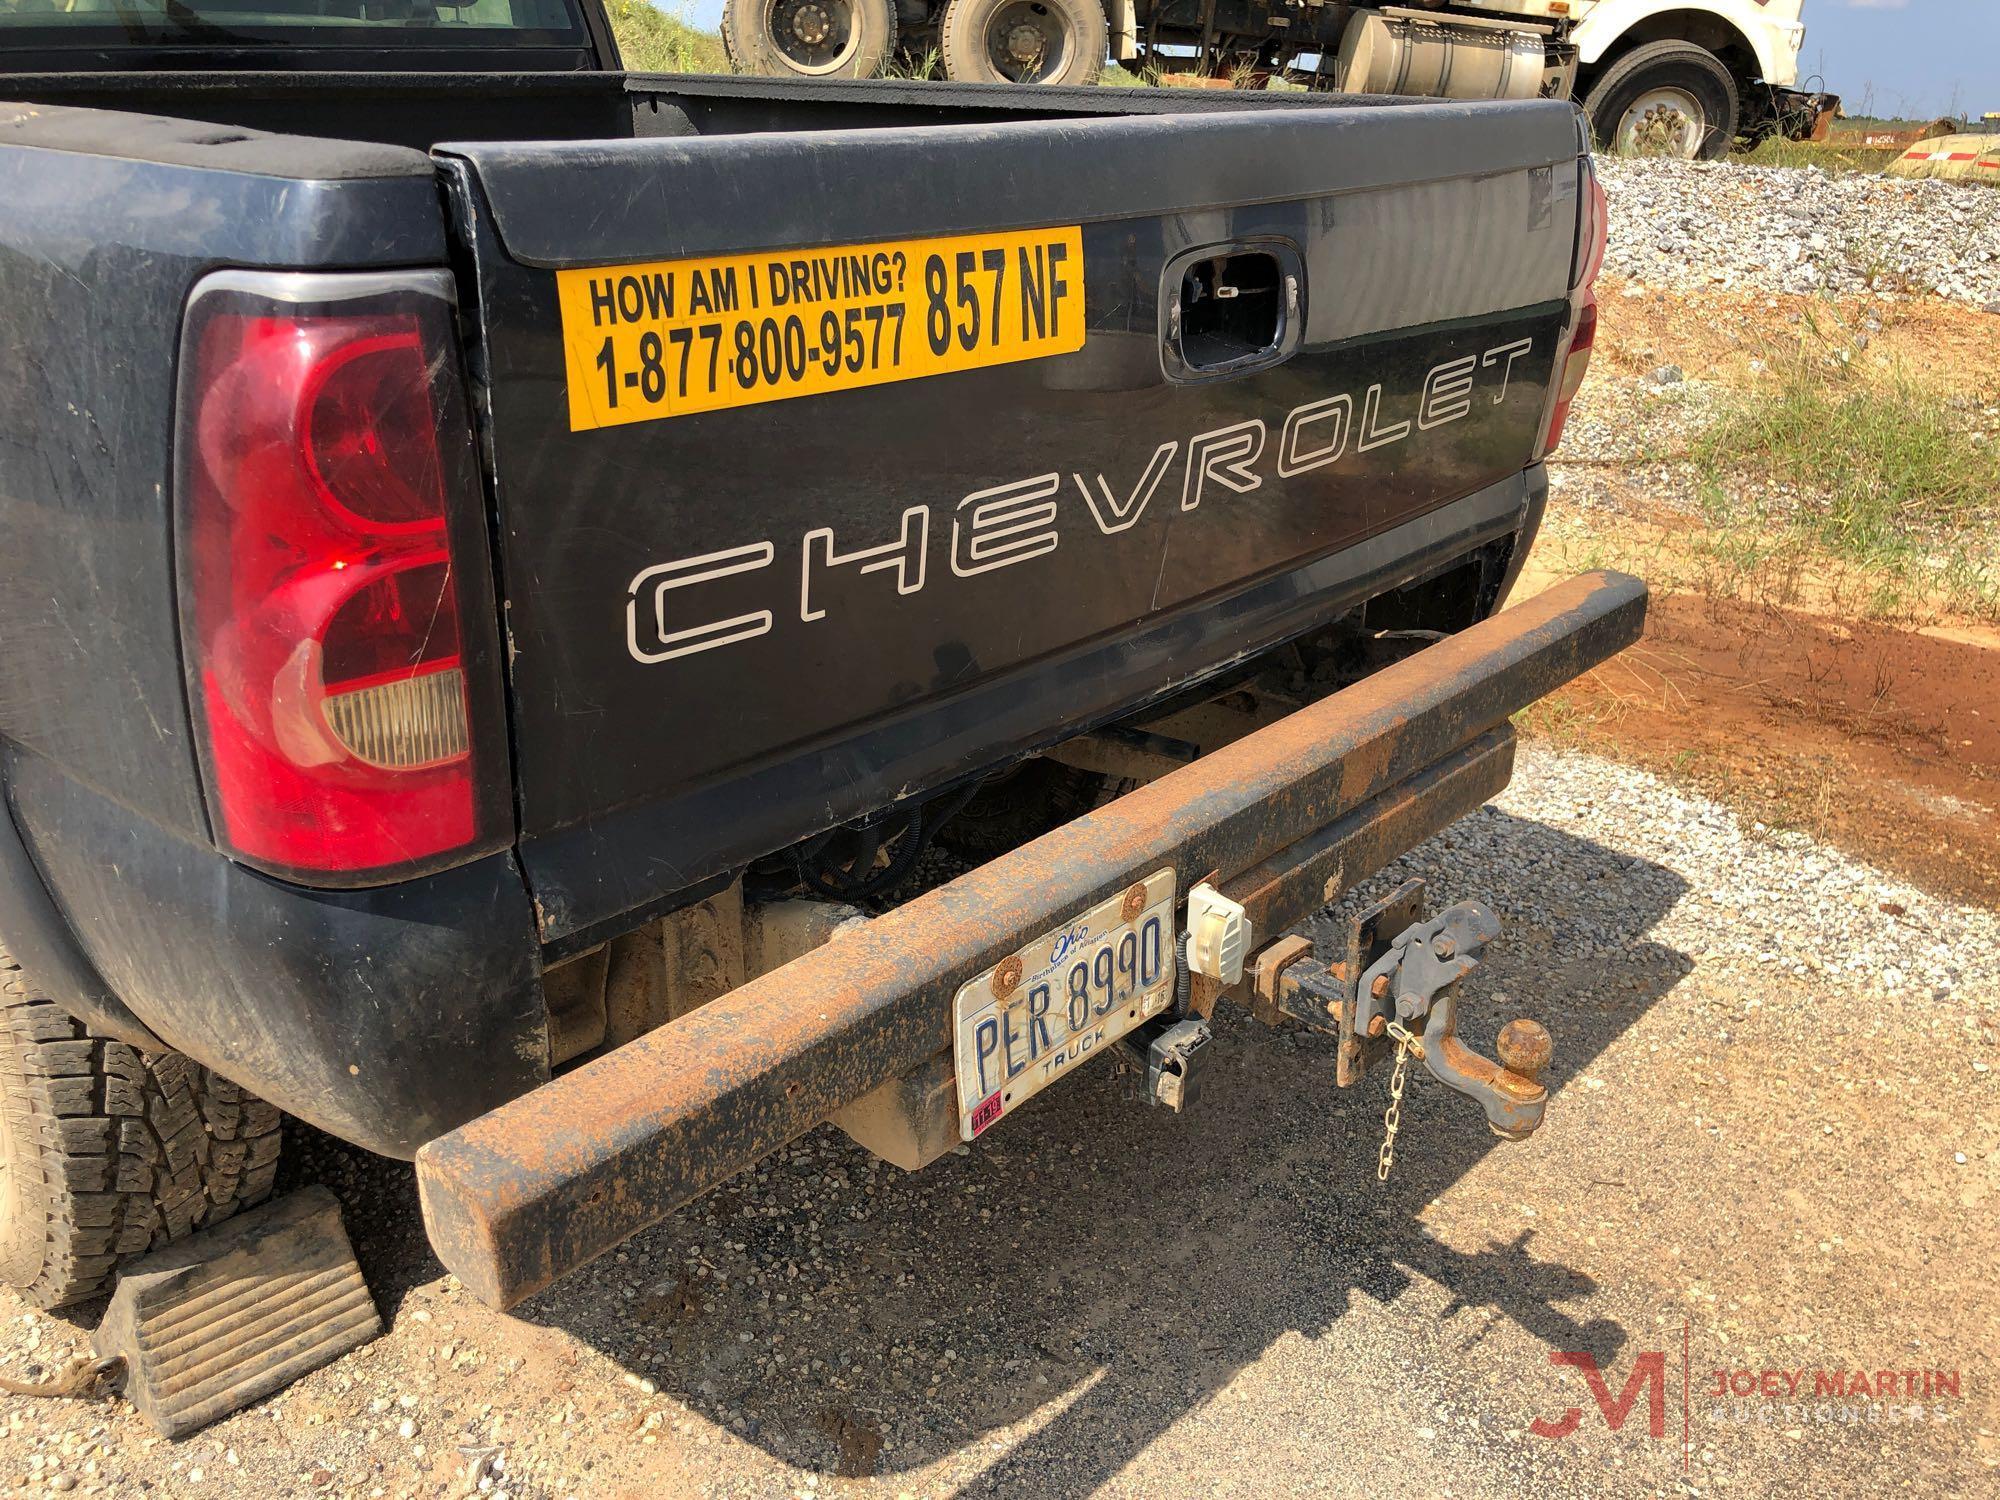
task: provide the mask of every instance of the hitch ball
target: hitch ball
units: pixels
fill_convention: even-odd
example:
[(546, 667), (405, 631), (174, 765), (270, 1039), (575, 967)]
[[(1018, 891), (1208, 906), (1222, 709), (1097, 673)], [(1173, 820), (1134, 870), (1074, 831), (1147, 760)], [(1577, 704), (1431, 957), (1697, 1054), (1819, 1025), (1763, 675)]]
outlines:
[(1508, 1023), (1501, 1029), (1496, 1040), (1496, 1051), (1503, 1068), (1531, 1082), (1537, 1082), (1551, 1059), (1553, 1046), (1551, 1036), (1543, 1026), (1531, 1019), (1519, 1018)]

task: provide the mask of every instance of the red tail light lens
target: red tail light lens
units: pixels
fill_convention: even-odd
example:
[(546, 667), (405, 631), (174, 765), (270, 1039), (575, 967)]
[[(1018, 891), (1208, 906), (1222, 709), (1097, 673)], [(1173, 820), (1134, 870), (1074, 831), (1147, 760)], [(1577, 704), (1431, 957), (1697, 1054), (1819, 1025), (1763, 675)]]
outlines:
[(1608, 200), (1590, 159), (1585, 157), (1580, 165), (1583, 179), (1576, 264), (1577, 278), (1572, 295), (1572, 329), (1563, 356), (1539, 458), (1553, 452), (1561, 441), (1573, 403), (1589, 367), (1598, 325), (1598, 305), (1594, 286), (1603, 268), (1608, 250)]
[(382, 331), (342, 339), (311, 373), (303, 402), (302, 452), (323, 502), (336, 511), (346, 510), (365, 527), (434, 526), (444, 514), (443, 478), (424, 350), (419, 331), (392, 317)]
[(1598, 321), (1598, 307), (1594, 290), (1586, 289), (1584, 303), (1577, 315), (1576, 325), (1560, 375), (1560, 380), (1543, 447), (1544, 454), (1553, 451), (1561, 441), (1572, 405), (1589, 367)]
[(1593, 287), (1600, 275), (1608, 253), (1608, 197), (1590, 159), (1584, 158), (1582, 165), (1583, 186), (1574, 285), (1579, 288)]
[(509, 841), (495, 640), (478, 483), (452, 347), (448, 283), (440, 276), (334, 278), (226, 273), (205, 283), (190, 306), (184, 344), (179, 508), (184, 640), (216, 836), (236, 858), (281, 875), (333, 884), (369, 884), (459, 862)]

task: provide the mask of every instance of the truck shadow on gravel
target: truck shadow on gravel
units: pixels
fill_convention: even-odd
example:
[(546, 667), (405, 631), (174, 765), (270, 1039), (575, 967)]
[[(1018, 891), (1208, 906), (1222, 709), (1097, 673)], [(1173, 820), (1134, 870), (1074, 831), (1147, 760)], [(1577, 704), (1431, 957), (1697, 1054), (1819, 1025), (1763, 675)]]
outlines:
[[(1475, 1107), (1413, 1072), (1395, 1168), (1385, 1187), (1375, 1177), (1386, 1079), (1335, 1090), (1332, 1041), (1310, 1033), (1271, 1033), (1237, 1010), (1224, 1010), (1201, 1100), (1184, 1118), (1145, 1108), (1110, 1067), (1079, 1074), (970, 1149), (914, 1176), (879, 1163), (826, 1127), (516, 1310), (521, 1317), (568, 1333), (779, 1461), (853, 1475), (897, 1473), (953, 1456), (976, 1474), (965, 1490), (1077, 1496), (1091, 1492), (1290, 1332), (1318, 1339), (1359, 1304), (1389, 1304), (1425, 1281), (1443, 1291), (1446, 1342), (1477, 1341), (1493, 1312), (1553, 1349), (1588, 1349), (1608, 1363), (1629, 1337), (1618, 1322), (1590, 1315), (1591, 1279), (1537, 1252), (1528, 1232), (1468, 1254), (1427, 1237), (1418, 1216), (1498, 1147)], [(1480, 1048), (1514, 1014), (1534, 1013), (1557, 1037), (1550, 1081), (1559, 1092), (1693, 968), (1688, 956), (1645, 937), (1687, 888), (1673, 871), (1488, 807), (1415, 851), (1365, 888), (1372, 895), (1413, 874), (1429, 881), (1434, 905), (1483, 894), (1503, 915), (1503, 936), (1470, 983), (1464, 1032)], [(320, 1140), (301, 1165), (346, 1198), (357, 1246), (386, 1314), (411, 1286), (438, 1275), (413, 1209), (369, 1160)], [(1542, 1135), (1495, 1164), (1507, 1175), (1569, 1171), (1579, 1149)], [(971, 1449), (1017, 1422), (1004, 1459)], [(632, 1391), (606, 1380), (603, 1400), (630, 1400)], [(504, 1321), (481, 1340), (504, 1353)]]

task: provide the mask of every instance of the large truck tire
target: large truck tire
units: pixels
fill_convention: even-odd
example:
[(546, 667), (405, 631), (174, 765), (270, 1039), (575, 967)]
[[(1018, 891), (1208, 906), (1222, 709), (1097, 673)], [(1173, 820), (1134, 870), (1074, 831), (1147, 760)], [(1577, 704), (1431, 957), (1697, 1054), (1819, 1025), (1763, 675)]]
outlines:
[(150, 1053), (99, 1035), (43, 996), (0, 946), (0, 1277), (35, 1307), (57, 1307), (101, 1294), (121, 1264), (266, 1198), (272, 1190), (282, 1137), (279, 1111), (176, 1052)]
[(943, 14), (940, 48), (946, 76), (960, 82), (1080, 85), (1094, 83), (1107, 62), (1108, 22), (1100, 0), (950, 0)]
[(879, 74), (894, 52), (897, 32), (896, 0), (725, 0), (720, 21), (721, 40), (730, 62), (738, 71), (765, 76), (869, 78)]
[(1715, 55), (1691, 43), (1669, 40), (1641, 45), (1610, 64), (1591, 87), (1583, 102), (1599, 149), (1609, 153), (1676, 156), (1688, 159), (1717, 160), (1729, 151), (1737, 133), (1741, 106), (1736, 79)]

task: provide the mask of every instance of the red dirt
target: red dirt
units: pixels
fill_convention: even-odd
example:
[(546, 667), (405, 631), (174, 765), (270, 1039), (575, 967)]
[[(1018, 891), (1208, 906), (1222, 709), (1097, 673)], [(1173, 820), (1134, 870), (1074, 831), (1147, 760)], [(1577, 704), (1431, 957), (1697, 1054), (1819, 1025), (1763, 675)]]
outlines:
[(1939, 892), (2000, 906), (2000, 634), (1975, 627), (1910, 631), (1695, 595), (1656, 595), (1644, 640), (1537, 711), (1530, 729), (1688, 780), (1773, 826), (1799, 828)]

